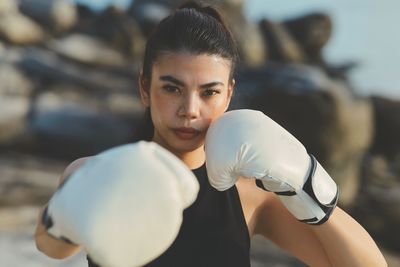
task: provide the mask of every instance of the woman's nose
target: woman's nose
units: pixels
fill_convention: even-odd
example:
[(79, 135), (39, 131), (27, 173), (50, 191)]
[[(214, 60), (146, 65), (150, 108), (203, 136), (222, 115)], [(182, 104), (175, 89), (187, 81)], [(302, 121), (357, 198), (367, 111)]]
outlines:
[(200, 106), (200, 100), (196, 94), (192, 94), (185, 96), (183, 99), (182, 104), (179, 111), (179, 115), (190, 119), (195, 118), (199, 116)]

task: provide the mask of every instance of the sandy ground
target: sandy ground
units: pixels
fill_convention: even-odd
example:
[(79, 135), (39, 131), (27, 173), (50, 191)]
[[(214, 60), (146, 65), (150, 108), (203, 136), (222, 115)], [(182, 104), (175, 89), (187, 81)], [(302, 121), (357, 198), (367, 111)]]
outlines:
[(46, 256), (37, 250), (35, 245), (33, 236), (35, 227), (35, 221), (40, 208), (33, 206), (29, 207), (3, 208), (0, 211), (0, 267), (7, 267), (65, 267), (69, 266), (78, 267), (83, 267), (88, 265), (83, 254), (79, 254), (66, 260), (55, 260)]

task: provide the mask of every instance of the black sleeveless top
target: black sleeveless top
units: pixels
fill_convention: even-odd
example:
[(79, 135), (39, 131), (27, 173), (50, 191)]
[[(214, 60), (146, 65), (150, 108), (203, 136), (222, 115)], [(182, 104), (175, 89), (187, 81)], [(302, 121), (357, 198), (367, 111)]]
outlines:
[[(183, 222), (179, 233), (173, 244), (160, 256), (145, 266), (150, 267), (222, 267), (226, 266), (233, 267), (250, 267), (250, 240), (248, 230), (242, 209), (240, 200), (236, 186), (222, 192), (218, 191), (211, 186), (208, 180), (205, 164), (199, 168), (192, 171), (194, 172), (200, 184), (200, 190), (197, 198), (193, 205), (186, 209), (183, 214)], [(95, 263), (94, 264), (88, 256), (89, 267), (99, 267)]]

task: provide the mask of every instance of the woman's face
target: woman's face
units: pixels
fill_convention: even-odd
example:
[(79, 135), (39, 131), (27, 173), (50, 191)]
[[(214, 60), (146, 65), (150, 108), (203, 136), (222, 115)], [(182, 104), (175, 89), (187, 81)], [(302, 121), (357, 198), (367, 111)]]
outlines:
[(149, 85), (145, 86), (141, 78), (141, 97), (145, 106), (150, 107), (152, 120), (155, 128), (153, 140), (174, 153), (178, 154), (190, 152), (204, 145), (205, 134), (210, 124), (227, 110), (233, 91), (234, 82), (229, 80), (231, 69), (231, 61), (215, 55), (209, 55), (203, 54), (197, 55), (181, 52), (183, 53), (170, 53), (160, 56), (152, 68), (152, 77)]

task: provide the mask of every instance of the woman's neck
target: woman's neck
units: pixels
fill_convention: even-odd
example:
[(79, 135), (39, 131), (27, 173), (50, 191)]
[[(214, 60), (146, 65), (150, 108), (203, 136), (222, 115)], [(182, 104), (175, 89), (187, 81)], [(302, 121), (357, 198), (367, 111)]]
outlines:
[(204, 147), (203, 145), (195, 150), (188, 152), (178, 152), (174, 153), (177, 157), (183, 161), (189, 168), (190, 169), (196, 169), (200, 167), (204, 164), (205, 160), (205, 156)]

